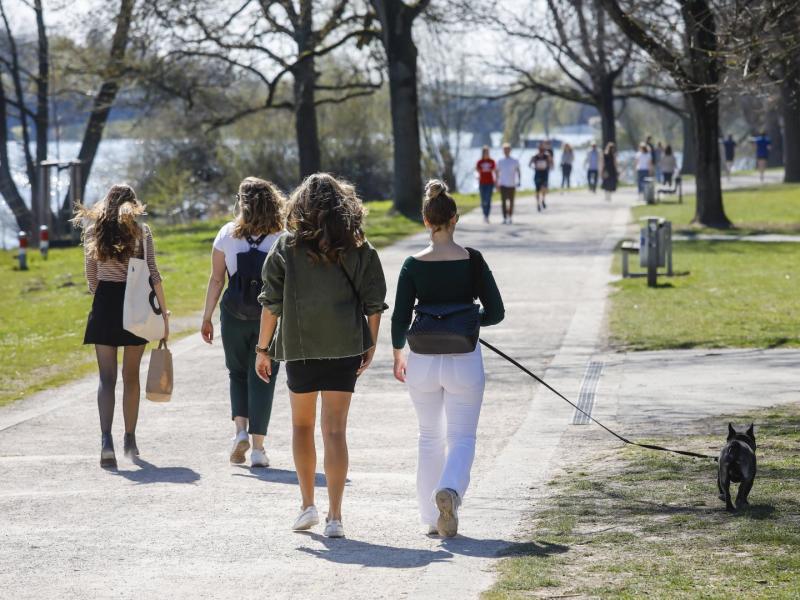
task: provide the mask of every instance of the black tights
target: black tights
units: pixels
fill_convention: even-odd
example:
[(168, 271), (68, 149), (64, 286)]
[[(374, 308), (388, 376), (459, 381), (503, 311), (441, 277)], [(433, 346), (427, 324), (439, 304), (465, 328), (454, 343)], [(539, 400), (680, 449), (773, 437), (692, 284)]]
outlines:
[[(97, 398), (101, 429), (101, 433), (110, 433), (113, 422), (115, 403), (115, 387), (117, 379), (117, 347), (102, 345), (95, 345), (99, 372), (99, 382)], [(140, 394), (139, 369), (142, 357), (146, 346), (124, 346), (122, 371), (123, 383), (123, 413), (126, 433), (135, 433), (138, 417)]]

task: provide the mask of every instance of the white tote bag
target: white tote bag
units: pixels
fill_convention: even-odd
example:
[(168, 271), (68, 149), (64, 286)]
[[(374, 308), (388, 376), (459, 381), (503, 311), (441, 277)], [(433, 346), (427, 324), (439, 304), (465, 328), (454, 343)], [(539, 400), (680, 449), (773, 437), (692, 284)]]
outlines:
[(146, 238), (147, 230), (143, 230), (142, 242), (143, 248), (143, 259), (132, 257), (129, 260), (123, 310), (123, 328), (133, 334), (149, 341), (157, 341), (164, 337), (165, 330), (161, 307), (159, 306), (153, 287), (147, 262), (147, 243)]

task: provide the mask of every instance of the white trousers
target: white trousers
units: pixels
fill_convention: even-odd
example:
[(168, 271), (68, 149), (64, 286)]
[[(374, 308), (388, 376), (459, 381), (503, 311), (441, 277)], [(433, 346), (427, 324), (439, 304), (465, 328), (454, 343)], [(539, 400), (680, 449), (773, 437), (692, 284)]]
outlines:
[(407, 361), (406, 383), (418, 417), (419, 427), (418, 451), (417, 490), (421, 521), (427, 525), (435, 525), (438, 517), (434, 496), (439, 488), (453, 488), (463, 500), (470, 480), (470, 472), (475, 453), (476, 433), (484, 391), (485, 379), (481, 350), (479, 344), (473, 352), (466, 354), (442, 355), (422, 355), (411, 352)]

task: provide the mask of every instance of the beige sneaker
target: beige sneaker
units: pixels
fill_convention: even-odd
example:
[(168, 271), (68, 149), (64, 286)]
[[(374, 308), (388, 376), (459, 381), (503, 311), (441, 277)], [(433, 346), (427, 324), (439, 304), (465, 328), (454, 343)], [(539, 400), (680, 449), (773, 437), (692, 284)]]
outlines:
[(250, 447), (248, 431), (242, 430), (234, 437), (230, 457), (230, 462), (233, 464), (244, 464), (246, 459), (245, 457), (247, 451)]
[(343, 526), (341, 521), (336, 519), (326, 520), (326, 525), (324, 531), (325, 537), (332, 538), (344, 538), (345, 536)]
[(458, 531), (458, 508), (460, 504), (460, 499), (457, 493), (453, 490), (448, 488), (438, 490), (435, 496), (436, 505), (439, 511), (439, 516), (437, 522), (437, 529), (440, 536), (447, 537), (454, 537)]

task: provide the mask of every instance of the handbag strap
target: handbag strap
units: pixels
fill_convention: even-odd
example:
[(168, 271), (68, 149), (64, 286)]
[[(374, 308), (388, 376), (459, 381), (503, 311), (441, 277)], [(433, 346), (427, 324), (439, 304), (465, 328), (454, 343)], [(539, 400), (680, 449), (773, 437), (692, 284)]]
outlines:
[(363, 306), (363, 303), (356, 287), (355, 286), (353, 281), (344, 266), (341, 262), (337, 262), (338, 265), (348, 282), (358, 303), (359, 306)]
[(479, 298), (482, 290), (483, 260), (480, 252), (472, 248), (466, 247), (469, 256), (472, 284), (472, 297), (475, 299)]

